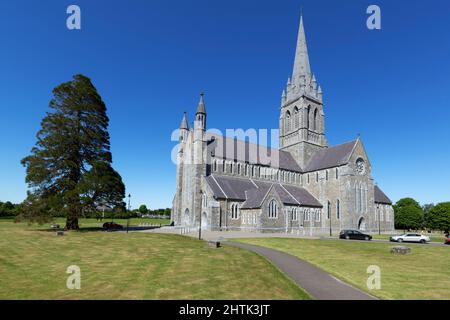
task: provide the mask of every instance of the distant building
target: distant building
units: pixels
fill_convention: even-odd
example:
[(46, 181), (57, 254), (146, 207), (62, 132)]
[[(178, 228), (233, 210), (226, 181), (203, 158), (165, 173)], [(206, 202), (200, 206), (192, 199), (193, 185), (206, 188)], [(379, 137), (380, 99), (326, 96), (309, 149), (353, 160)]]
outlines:
[[(293, 73), (282, 93), (279, 126), (279, 150), (206, 132), (206, 111), (203, 93), (198, 105), (194, 127), (189, 128), (185, 112), (180, 127), (180, 146), (177, 157), (177, 182), (171, 218), (176, 226), (197, 227), (201, 224), (206, 230), (242, 230), (266, 232), (289, 232), (309, 234), (327, 234), (331, 231), (335, 234), (343, 229), (390, 232), (394, 230), (394, 217), (391, 201), (374, 182), (371, 165), (360, 138), (335, 146), (329, 147), (325, 135), (325, 118), (323, 108), (323, 92), (310, 68), (309, 59), (303, 22), (301, 17)], [(268, 155), (273, 161), (268, 164), (262, 155)]]

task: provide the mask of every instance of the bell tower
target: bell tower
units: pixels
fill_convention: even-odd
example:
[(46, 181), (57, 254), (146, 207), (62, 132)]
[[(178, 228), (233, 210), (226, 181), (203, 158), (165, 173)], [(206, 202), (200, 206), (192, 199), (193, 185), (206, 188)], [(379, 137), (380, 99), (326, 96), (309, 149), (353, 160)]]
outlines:
[(319, 150), (327, 147), (327, 142), (325, 136), (324, 116), (323, 107), (323, 92), (310, 68), (305, 32), (303, 22), (303, 18), (301, 15), (294, 65), (292, 77), (288, 79), (286, 88), (282, 94), (281, 102), (280, 125), (280, 149), (291, 153), (294, 157), (302, 169), (306, 166), (314, 153)]

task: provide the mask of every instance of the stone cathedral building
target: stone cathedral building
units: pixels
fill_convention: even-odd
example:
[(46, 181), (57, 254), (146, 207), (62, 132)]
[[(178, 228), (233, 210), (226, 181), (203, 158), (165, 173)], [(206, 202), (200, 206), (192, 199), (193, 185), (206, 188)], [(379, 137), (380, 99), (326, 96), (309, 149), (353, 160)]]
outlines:
[(194, 125), (190, 129), (185, 113), (181, 122), (177, 158), (176, 193), (173, 201), (172, 220), (176, 226), (197, 228), (201, 225), (204, 230), (242, 230), (260, 232), (284, 232), (313, 235), (335, 233), (343, 229), (358, 229), (370, 232), (390, 232), (394, 230), (394, 216), (390, 200), (374, 182), (371, 164), (360, 138), (335, 146), (329, 146), (325, 134), (325, 119), (322, 90), (311, 70), (303, 22), (301, 17), (293, 71), (282, 94), (279, 123), (279, 150), (241, 140), (226, 137), (207, 131), (206, 120), (207, 116), (203, 94), (197, 108)]

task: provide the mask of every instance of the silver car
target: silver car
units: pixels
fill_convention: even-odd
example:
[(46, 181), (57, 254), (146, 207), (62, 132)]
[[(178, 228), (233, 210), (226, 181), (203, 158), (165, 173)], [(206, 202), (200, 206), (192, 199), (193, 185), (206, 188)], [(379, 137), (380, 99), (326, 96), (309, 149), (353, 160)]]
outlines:
[(427, 236), (421, 234), (415, 233), (407, 233), (400, 235), (396, 236), (392, 236), (390, 237), (390, 241), (399, 242), (411, 242), (422, 243), (426, 243), (430, 241), (430, 238)]

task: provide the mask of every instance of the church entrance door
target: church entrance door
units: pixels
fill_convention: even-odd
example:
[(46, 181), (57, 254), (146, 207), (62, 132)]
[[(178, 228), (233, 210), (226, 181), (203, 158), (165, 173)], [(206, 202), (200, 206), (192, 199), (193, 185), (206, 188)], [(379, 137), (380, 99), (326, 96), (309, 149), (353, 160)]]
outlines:
[(202, 218), (201, 223), (201, 225), (202, 229), (207, 228), (208, 224), (207, 217), (207, 215), (204, 211), (202, 214), (201, 220)]
[(184, 225), (187, 226), (189, 225), (190, 218), (189, 215), (189, 209), (187, 209), (185, 210), (184, 219)]
[(358, 223), (358, 229), (364, 231), (366, 230), (366, 223), (364, 218), (362, 217), (361, 217)]

